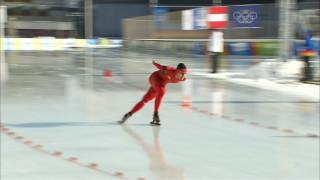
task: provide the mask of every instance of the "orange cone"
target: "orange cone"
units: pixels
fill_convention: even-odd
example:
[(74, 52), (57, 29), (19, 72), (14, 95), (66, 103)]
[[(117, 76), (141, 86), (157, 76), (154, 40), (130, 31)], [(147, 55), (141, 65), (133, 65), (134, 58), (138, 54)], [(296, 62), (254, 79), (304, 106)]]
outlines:
[(112, 71), (110, 70), (105, 70), (103, 75), (106, 77), (112, 77)]
[(189, 97), (185, 97), (182, 102), (181, 106), (185, 108), (191, 108), (192, 104), (191, 98)]

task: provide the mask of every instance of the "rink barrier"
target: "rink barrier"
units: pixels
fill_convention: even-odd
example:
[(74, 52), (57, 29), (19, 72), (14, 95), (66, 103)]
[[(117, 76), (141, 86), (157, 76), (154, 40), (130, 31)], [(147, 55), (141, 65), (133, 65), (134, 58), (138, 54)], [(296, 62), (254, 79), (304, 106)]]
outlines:
[[(60, 159), (79, 166), (85, 168), (113, 177), (124, 180), (133, 179), (131, 178), (125, 177), (125, 175), (123, 172), (119, 171), (112, 173), (108, 171), (100, 169), (98, 164), (96, 163), (84, 163), (80, 162), (79, 158), (73, 156), (69, 157), (65, 157), (63, 156), (63, 152), (59, 151), (56, 151), (52, 152), (44, 148), (44, 145), (40, 144), (36, 144), (32, 141), (22, 136), (8, 128), (2, 123), (0, 123), (0, 133), (2, 133), (6, 135), (10, 138), (37, 151)], [(145, 178), (139, 177), (135, 179), (141, 180), (145, 180)]]
[[(207, 52), (208, 43), (208, 39), (136, 39), (132, 40), (128, 40), (124, 43), (127, 47), (131, 48), (155, 50), (164, 51), (173, 53), (178, 52), (186, 52), (194, 54), (200, 54), (205, 55)], [(281, 44), (281, 39), (224, 39), (224, 50), (223, 55), (228, 56), (270, 56), (275, 57), (279, 55), (279, 51)], [(304, 45), (304, 40), (294, 40), (290, 48), (291, 55), (298, 57), (300, 52)], [(316, 51), (320, 54), (320, 38), (313, 38), (312, 42), (314, 45)]]
[(1, 49), (8, 51), (8, 50), (31, 51), (56, 51), (67, 50), (73, 48), (110, 48), (121, 47), (122, 45), (122, 40), (102, 38), (92, 39), (76, 39), (72, 38), (64, 39), (59, 39), (48, 37), (46, 38), (0, 38), (0, 44)]

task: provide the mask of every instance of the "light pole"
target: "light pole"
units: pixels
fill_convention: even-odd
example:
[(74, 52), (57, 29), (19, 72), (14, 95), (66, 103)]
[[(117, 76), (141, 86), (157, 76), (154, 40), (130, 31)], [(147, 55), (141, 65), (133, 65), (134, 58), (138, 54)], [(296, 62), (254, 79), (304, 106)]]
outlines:
[(0, 6), (0, 77), (1, 82), (7, 79), (8, 69), (7, 71), (7, 66), (5, 60), (5, 49), (4, 45), (5, 29), (5, 24), (7, 20), (7, 15), (6, 6)]
[(84, 12), (85, 18), (84, 16), (85, 21), (84, 26), (85, 24), (85, 38), (88, 39), (92, 39), (93, 37), (93, 4), (92, 0), (84, 0)]
[(294, 12), (295, 7), (296, 9), (296, 0), (278, 0), (279, 16), (279, 30), (278, 28), (280, 42), (279, 55), (279, 59), (284, 62), (285, 62), (290, 58), (292, 42), (293, 38), (294, 31), (295, 29), (293, 25), (293, 19), (295, 15)]

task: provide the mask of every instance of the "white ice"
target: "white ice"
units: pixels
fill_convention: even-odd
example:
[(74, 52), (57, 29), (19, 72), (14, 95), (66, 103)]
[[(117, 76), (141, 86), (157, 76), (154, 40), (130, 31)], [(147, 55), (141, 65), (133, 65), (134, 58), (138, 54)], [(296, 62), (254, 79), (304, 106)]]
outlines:
[[(155, 70), (150, 61), (157, 59), (160, 63), (174, 66), (179, 62), (185, 62), (190, 69), (207, 68), (202, 57), (193, 57), (185, 56), (177, 57), (160, 54), (119, 50), (102, 50), (95, 52), (50, 52), (32, 52), (27, 53), (13, 52), (7, 54), (9, 78), (1, 86), (1, 180), (71, 180), (88, 179), (92, 180), (113, 179), (153, 179), (230, 180), (319, 180), (319, 99), (312, 100), (276, 91), (256, 88), (198, 76), (189, 76), (189, 80), (183, 84), (168, 85), (168, 92), (160, 109), (161, 126), (157, 127), (148, 125), (152, 118), (153, 102), (148, 103), (145, 108), (130, 118), (124, 126), (115, 123), (143, 96), (148, 87), (148, 74)], [(112, 70), (113, 77), (102, 76), (104, 70)], [(89, 163), (94, 163), (98, 165), (90, 168)], [(61, 152), (61, 155), (53, 155), (54, 152)], [(78, 158), (69, 162), (70, 157)], [(17, 139), (20, 135), (24, 139)], [(31, 140), (31, 144), (24, 143)]]

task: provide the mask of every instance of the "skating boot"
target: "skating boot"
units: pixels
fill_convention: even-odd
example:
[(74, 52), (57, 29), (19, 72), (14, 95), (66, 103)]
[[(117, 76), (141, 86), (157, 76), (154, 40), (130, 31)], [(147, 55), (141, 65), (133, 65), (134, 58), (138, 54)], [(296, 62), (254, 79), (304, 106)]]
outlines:
[(160, 120), (158, 112), (155, 112), (153, 115), (153, 121), (149, 123), (152, 125), (161, 125), (160, 122)]
[(126, 113), (123, 117), (122, 120), (118, 121), (119, 124), (121, 124), (125, 123), (127, 119), (131, 117), (131, 114), (130, 113)]

